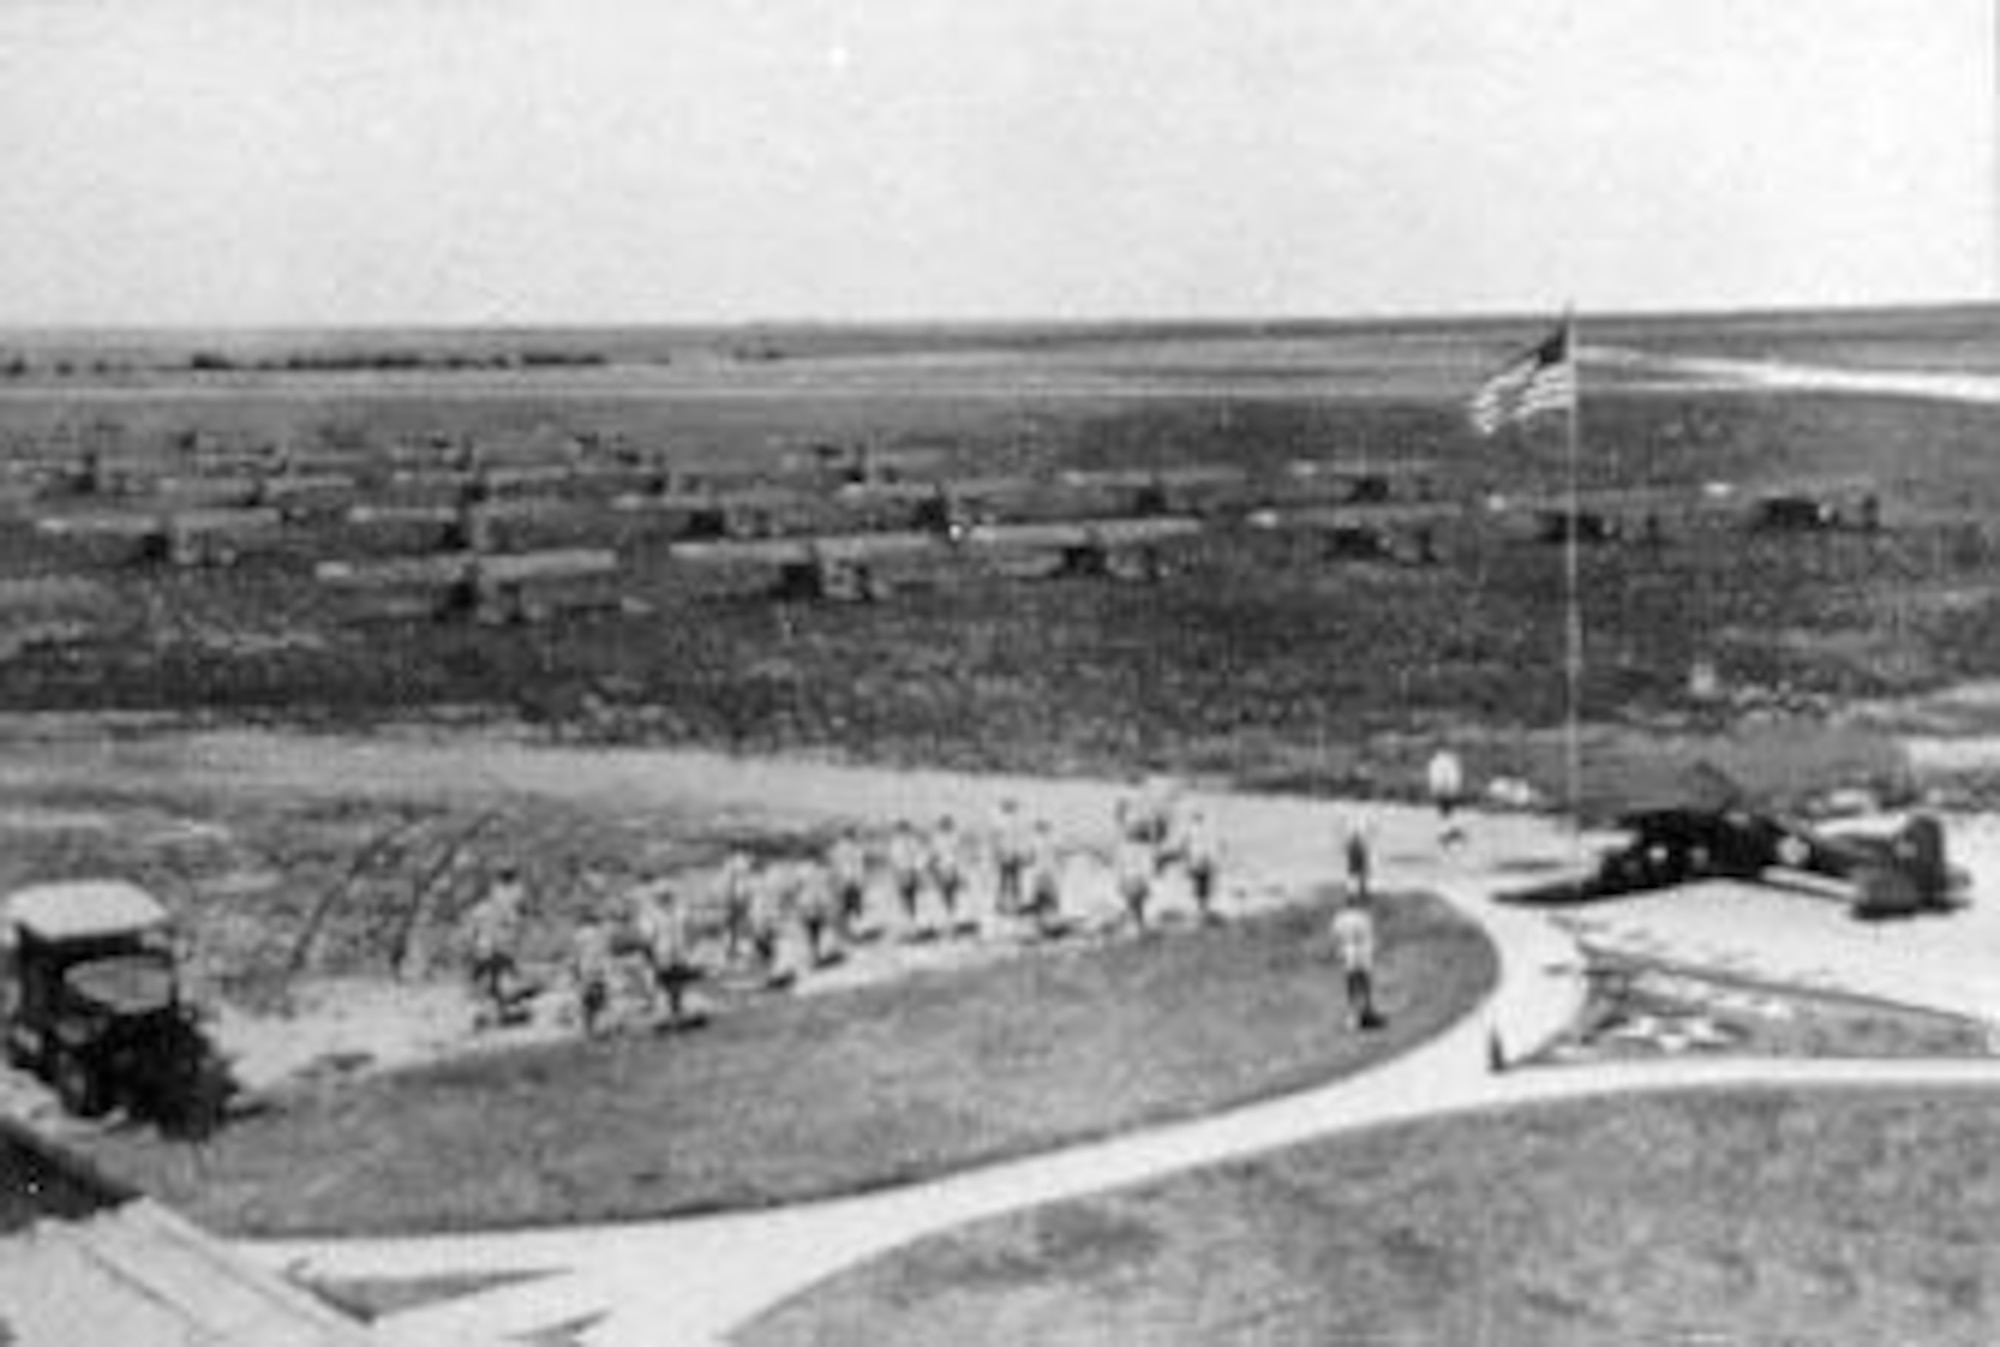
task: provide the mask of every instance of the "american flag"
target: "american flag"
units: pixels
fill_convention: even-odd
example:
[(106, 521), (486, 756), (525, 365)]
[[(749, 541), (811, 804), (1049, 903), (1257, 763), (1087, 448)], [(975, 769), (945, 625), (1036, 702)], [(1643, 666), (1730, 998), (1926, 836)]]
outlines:
[(1491, 435), (1504, 425), (1524, 422), (1546, 412), (1575, 410), (1579, 392), (1571, 323), (1567, 319), (1532, 349), (1514, 360), (1480, 386), (1472, 398), (1469, 409), (1472, 424), (1481, 435)]

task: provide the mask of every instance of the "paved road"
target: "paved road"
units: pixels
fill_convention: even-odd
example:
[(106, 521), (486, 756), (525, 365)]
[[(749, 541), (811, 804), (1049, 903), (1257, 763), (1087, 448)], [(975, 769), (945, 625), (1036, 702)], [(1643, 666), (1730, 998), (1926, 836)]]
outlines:
[(1496, 906), (1487, 897), (1525, 853), (1561, 859), (1569, 844), (1552, 826), (1519, 818), (1481, 821), (1469, 851), (1441, 858), (1432, 844), (1430, 819), (1409, 809), (1345, 807), (1286, 800), (1235, 803), (1286, 815), (1286, 827), (1326, 830), (1334, 819), (1364, 818), (1396, 859), (1394, 879), (1433, 886), (1483, 925), (1500, 951), (1501, 975), (1495, 995), (1480, 1012), (1443, 1037), (1394, 1062), (1326, 1088), (1210, 1117), (878, 1195), (803, 1205), (780, 1211), (627, 1226), (452, 1238), (263, 1246), (260, 1255), (337, 1276), (400, 1276), (507, 1268), (548, 1272), (542, 1280), (400, 1316), (389, 1327), (399, 1343), (488, 1343), (557, 1323), (591, 1321), (590, 1344), (715, 1344), (756, 1313), (834, 1273), (913, 1240), (976, 1219), (1342, 1132), (1473, 1110), (1523, 1106), (1637, 1091), (1765, 1085), (2000, 1085), (2000, 1063), (1804, 1061), (1697, 1059), (1493, 1073), (1487, 1059), (1491, 1034), (1519, 1055), (1549, 1040), (1572, 1020), (1583, 993), (1579, 958), (1566, 932), (1546, 914)]
[[(608, 1227), (443, 1238), (250, 1245), (258, 1258), (330, 1277), (413, 1277), (456, 1272), (537, 1271), (541, 1278), (393, 1317), (384, 1327), (397, 1343), (495, 1343), (565, 1323), (590, 1323), (589, 1344), (713, 1344), (759, 1310), (865, 1258), (962, 1222), (1325, 1135), (1465, 1110), (1508, 1107), (1624, 1091), (1747, 1084), (2000, 1084), (2000, 1068), (1985, 1062), (1907, 1063), (1695, 1061), (1492, 1074), (1487, 1049), (1494, 1033), (1517, 1055), (1538, 1046), (1570, 1021), (1583, 995), (1579, 960), (1567, 933), (1545, 914), (1495, 907), (1486, 895), (1522, 879), (1523, 867), (1573, 863), (1575, 844), (1549, 821), (1518, 817), (1476, 820), (1469, 848), (1441, 856), (1430, 818), (1416, 809), (1225, 795), (1209, 799), (1220, 830), (1263, 882), (1284, 887), (1323, 879), (1334, 869), (1336, 841), (1356, 821), (1374, 830), (1387, 883), (1431, 886), (1483, 924), (1498, 948), (1502, 975), (1492, 999), (1459, 1027), (1399, 1060), (1320, 1090), (881, 1194), (756, 1213)], [(1080, 833), (1102, 830), (1118, 788), (1109, 784), (867, 771), (810, 763), (773, 764), (681, 753), (545, 750), (494, 742), (348, 741), (233, 734), (79, 747), (69, 758), (59, 745), (0, 766), (0, 783), (31, 769), (37, 780), (102, 779), (107, 768), (222, 787), (442, 794), (500, 790), (789, 821), (830, 816), (877, 818), (949, 808), (980, 818), (1008, 793)], [(1888, 927), (1856, 967), (1890, 966), (1914, 984), (1927, 950), (1952, 932), (1902, 941)], [(1845, 924), (1835, 909), (1808, 906), (1775, 909)], [(1999, 880), (1982, 839), (1974, 869)], [(1795, 921), (1757, 932), (1776, 940), (1804, 928)], [(1627, 907), (1607, 910), (1612, 919), (1634, 919)]]
[[(807, 1204), (779, 1211), (620, 1226), (458, 1237), (255, 1246), (260, 1257), (327, 1277), (397, 1277), (500, 1270), (541, 1270), (552, 1276), (401, 1316), (389, 1325), (399, 1343), (489, 1343), (560, 1323), (596, 1320), (587, 1342), (711, 1344), (760, 1309), (870, 1255), (971, 1219), (1127, 1183), (1332, 1132), (1479, 1104), (1495, 1086), (1488, 1064), (1489, 1038), (1497, 1033), (1510, 1052), (1524, 1052), (1548, 1040), (1571, 1020), (1582, 998), (1581, 966), (1567, 938), (1539, 915), (1494, 907), (1482, 895), (1495, 884), (1497, 858), (1540, 854), (1553, 865), (1571, 854), (1570, 842), (1543, 820), (1487, 820), (1465, 850), (1440, 857), (1428, 815), (1409, 808), (1342, 806), (1299, 800), (1214, 797), (1210, 802), (1234, 848), (1261, 850), (1304, 878), (1329, 872), (1334, 838), (1356, 820), (1373, 829), (1385, 862), (1385, 883), (1431, 886), (1473, 913), (1493, 934), (1504, 964), (1497, 992), (1473, 1018), (1403, 1059), (1328, 1088), (873, 1196)], [(1113, 788), (1066, 782), (1061, 790), (1094, 811), (1108, 805)]]

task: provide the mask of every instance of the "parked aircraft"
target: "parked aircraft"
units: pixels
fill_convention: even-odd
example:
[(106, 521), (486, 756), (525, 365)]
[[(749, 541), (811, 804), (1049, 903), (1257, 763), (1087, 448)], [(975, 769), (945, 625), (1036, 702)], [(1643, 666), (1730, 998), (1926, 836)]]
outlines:
[(1715, 877), (1784, 886), (1831, 881), (1857, 917), (1872, 919), (1951, 910), (1967, 902), (1968, 875), (1948, 863), (1943, 825), (1935, 816), (1918, 815), (1888, 832), (1828, 831), (1782, 816), (1733, 804), (1720, 807), (1686, 805), (1642, 810), (1622, 816), (1616, 824), (1627, 840), (1602, 855), (1589, 875), (1498, 895), (1500, 901), (1526, 905), (1566, 905), (1660, 890)]
[(1163, 567), (1163, 547), (1200, 534), (1201, 521), (1181, 515), (1144, 518), (1120, 517), (1077, 521), (951, 524), (943, 530), (920, 529), (770, 538), (691, 540), (673, 545), (673, 559), (691, 564), (767, 568), (776, 574), (776, 592), (783, 596), (844, 599), (879, 599), (891, 588), (882, 571), (892, 566), (903, 576), (978, 561), (1024, 564), (1036, 575), (1130, 579), (1156, 578)]
[(325, 561), (315, 567), (315, 578), (329, 589), (347, 594), (359, 611), (384, 618), (466, 618), (490, 624), (536, 622), (559, 612), (622, 610), (626, 605), (618, 556), (612, 549), (547, 548), (530, 552), (483, 554), (462, 551), (361, 561)]
[(1656, 543), (1707, 520), (1773, 533), (1875, 532), (1885, 526), (1877, 484), (1866, 478), (1796, 478), (1757, 483), (1714, 481), (1698, 484), (1584, 489), (1573, 500), (1563, 493), (1497, 494), (1485, 498), (1489, 515), (1526, 521), (1530, 535), (1541, 542), (1561, 543), (1567, 535), (1573, 518), (1578, 543), (1589, 544), (1638, 541)]
[(1266, 532), (1315, 535), (1322, 539), (1326, 560), (1393, 561), (1416, 565), (1436, 564), (1441, 558), (1441, 536), (1466, 520), (1466, 511), (1460, 506), (1444, 504), (1355, 504), (1258, 509), (1244, 520), (1250, 528)]
[(180, 509), (157, 512), (133, 510), (100, 510), (53, 513), (38, 517), (34, 524), (39, 535), (111, 561), (164, 561), (184, 566), (229, 564), (247, 551), (274, 547), (285, 519), (279, 510), (269, 507)]

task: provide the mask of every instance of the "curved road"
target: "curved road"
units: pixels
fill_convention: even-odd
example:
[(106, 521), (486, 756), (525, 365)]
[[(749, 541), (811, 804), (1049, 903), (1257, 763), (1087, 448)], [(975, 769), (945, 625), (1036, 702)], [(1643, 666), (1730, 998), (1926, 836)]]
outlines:
[[(250, 1246), (262, 1259), (328, 1277), (415, 1277), (453, 1272), (542, 1271), (537, 1280), (397, 1316), (385, 1330), (398, 1343), (490, 1343), (567, 1323), (587, 1324), (590, 1344), (713, 1343), (760, 1309), (840, 1269), (910, 1240), (962, 1222), (1329, 1134), (1449, 1113), (1637, 1091), (1763, 1084), (2000, 1085), (2000, 1063), (1702, 1060), (1495, 1074), (1487, 1067), (1490, 1035), (1519, 1054), (1558, 1033), (1581, 1004), (1580, 962), (1568, 937), (1548, 918), (1494, 907), (1485, 895), (1501, 881), (1496, 858), (1561, 854), (1565, 844), (1549, 826), (1518, 819), (1482, 821), (1480, 847), (1470, 856), (1441, 861), (1427, 845), (1428, 822), (1409, 809), (1344, 807), (1298, 800), (1215, 798), (1217, 821), (1243, 853), (1286, 856), (1275, 883), (1331, 868), (1333, 837), (1361, 817), (1377, 830), (1394, 883), (1432, 886), (1484, 925), (1500, 953), (1500, 984), (1481, 1013), (1406, 1057), (1321, 1090), (889, 1192), (759, 1213), (612, 1227), (420, 1239)], [(879, 814), (987, 807), (1002, 792), (1032, 790), (1043, 807), (1107, 816), (1113, 789), (1100, 785), (989, 780), (910, 772), (885, 792), (882, 772), (862, 776), (836, 768), (616, 751), (582, 755), (498, 746), (439, 754), (423, 745), (340, 742), (305, 751), (253, 735), (196, 739), (179, 771), (330, 790), (485, 787), (683, 803), (729, 801), (751, 814)], [(1660, 367), (1684, 378), (1749, 389), (1890, 395), (1978, 403), (2000, 401), (2000, 378), (1963, 372), (1841, 370), (1777, 362), (1677, 358), (1596, 347), (1587, 354), (1600, 363)]]
[[(1500, 975), (1493, 997), (1468, 1020), (1408, 1055), (1323, 1089), (895, 1190), (768, 1211), (626, 1225), (424, 1238), (245, 1245), (267, 1263), (331, 1279), (534, 1272), (537, 1278), (393, 1316), (380, 1329), (388, 1342), (493, 1344), (563, 1325), (589, 1325), (577, 1340), (593, 1344), (714, 1344), (753, 1314), (829, 1275), (913, 1239), (968, 1221), (1323, 1136), (1451, 1113), (1634, 1091), (1764, 1084), (2000, 1085), (2000, 1063), (1707, 1060), (1492, 1073), (1487, 1054), (1494, 1034), (1517, 1056), (1543, 1044), (1571, 1021), (1583, 998), (1580, 957), (1566, 932), (1544, 914), (1494, 906), (1487, 894), (1519, 879), (1523, 864), (1560, 865), (1574, 857), (1574, 842), (1546, 819), (1476, 818), (1469, 848), (1441, 856), (1428, 814), (1408, 807), (1345, 805), (1286, 797), (1211, 796), (1207, 802), (1240, 867), (1269, 887), (1292, 887), (1333, 872), (1337, 840), (1357, 821), (1373, 829), (1386, 883), (1432, 887), (1481, 924), (1499, 951)], [(980, 818), (1003, 794), (1018, 794), (1070, 831), (1102, 829), (1119, 788), (1108, 784), (902, 773), (633, 750), (545, 750), (498, 742), (350, 741), (238, 734), (151, 739), (112, 748), (42, 744), (36, 775), (58, 780), (68, 765), (101, 781), (106, 766), (217, 787), (443, 792), (501, 790), (790, 819), (831, 815), (869, 818), (949, 808)]]

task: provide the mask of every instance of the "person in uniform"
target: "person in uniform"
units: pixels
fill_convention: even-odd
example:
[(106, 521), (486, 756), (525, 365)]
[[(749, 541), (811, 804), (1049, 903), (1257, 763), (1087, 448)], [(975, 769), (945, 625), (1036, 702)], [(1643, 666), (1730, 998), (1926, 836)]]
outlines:
[(1456, 752), (1447, 746), (1439, 748), (1430, 759), (1426, 771), (1427, 789), (1440, 820), (1440, 842), (1447, 847), (1464, 841), (1464, 831), (1456, 821), (1455, 814), (1464, 797), (1465, 785), (1463, 766)]
[(994, 829), (993, 854), (995, 865), (995, 908), (1003, 916), (1017, 916), (1027, 904), (1025, 881), (1033, 841), (1016, 801), (1010, 798), (1002, 800)]
[(913, 825), (906, 819), (897, 821), (890, 835), (887, 846), (887, 862), (893, 887), (901, 906), (907, 933), (918, 928), (920, 903), (926, 865), (925, 849)]
[(1377, 953), (1377, 933), (1371, 902), (1350, 895), (1341, 902), (1333, 920), (1332, 934), (1344, 978), (1347, 1003), (1354, 1027), (1363, 1030), (1375, 1030), (1385, 1022), (1377, 1009), (1375, 997), (1375, 972)]
[(1062, 913), (1061, 856), (1048, 819), (1040, 819), (1035, 822), (1028, 844), (1025, 868), (1028, 892), (1024, 909), (1034, 918), (1038, 933), (1047, 937), (1060, 931)]
[(585, 912), (571, 937), (570, 970), (580, 1021), (587, 1036), (596, 1037), (606, 1025), (615, 973), (615, 962), (611, 930), (595, 909)]
[(469, 911), (466, 920), (470, 958), (470, 975), (481, 1024), (504, 1024), (512, 1013), (513, 997), (519, 974), (518, 948), (528, 895), (517, 867), (510, 863), (499, 865), (484, 896)]
[(865, 912), (867, 873), (867, 854), (855, 829), (850, 826), (842, 830), (830, 848), (828, 862), (834, 893), (836, 917), (842, 937), (852, 943)]
[(1154, 849), (1141, 838), (1128, 833), (1117, 838), (1114, 849), (1114, 875), (1119, 898), (1123, 906), (1125, 919), (1136, 933), (1143, 933), (1147, 926), (1147, 912), (1154, 875)]
[(1356, 826), (1348, 830), (1343, 849), (1345, 870), (1349, 895), (1364, 903), (1371, 902), (1372, 855), (1368, 836), (1363, 828)]
[(938, 819), (929, 838), (926, 859), (930, 880), (936, 890), (945, 918), (947, 936), (958, 933), (958, 910), (971, 868), (969, 852), (971, 837), (959, 830), (953, 816), (946, 814)]
[(1139, 800), (1136, 792), (1120, 793), (1114, 804), (1114, 826), (1117, 837), (1121, 839), (1142, 837), (1145, 833), (1141, 818)]
[(716, 898), (723, 914), (724, 958), (728, 964), (737, 965), (754, 950), (753, 921), (755, 872), (750, 856), (739, 848), (731, 852), (716, 876)]
[(809, 968), (820, 968), (833, 960), (830, 945), (838, 920), (834, 881), (827, 867), (814, 861), (800, 861), (791, 870), (792, 902), (799, 926), (804, 936)]
[(655, 1004), (665, 1001), (668, 1028), (679, 1028), (686, 1022), (685, 1005), (687, 990), (701, 976), (692, 956), (692, 931), (686, 903), (666, 880), (657, 879), (639, 886), (630, 894), (631, 933), (649, 968)]
[(1184, 823), (1178, 849), (1186, 870), (1190, 892), (1200, 921), (1205, 924), (1216, 920), (1212, 905), (1218, 892), (1221, 857), (1220, 841), (1212, 824), (1204, 811), (1196, 809), (1189, 812)]
[(1164, 776), (1153, 776), (1144, 783), (1139, 812), (1143, 839), (1152, 846), (1155, 874), (1163, 874), (1185, 856), (1180, 847), (1179, 806), (1178, 788), (1172, 779)]
[(790, 865), (772, 864), (752, 876), (750, 933), (753, 955), (766, 980), (773, 985), (790, 981), (794, 974), (780, 965), (785, 931), (796, 922), (796, 886)]

